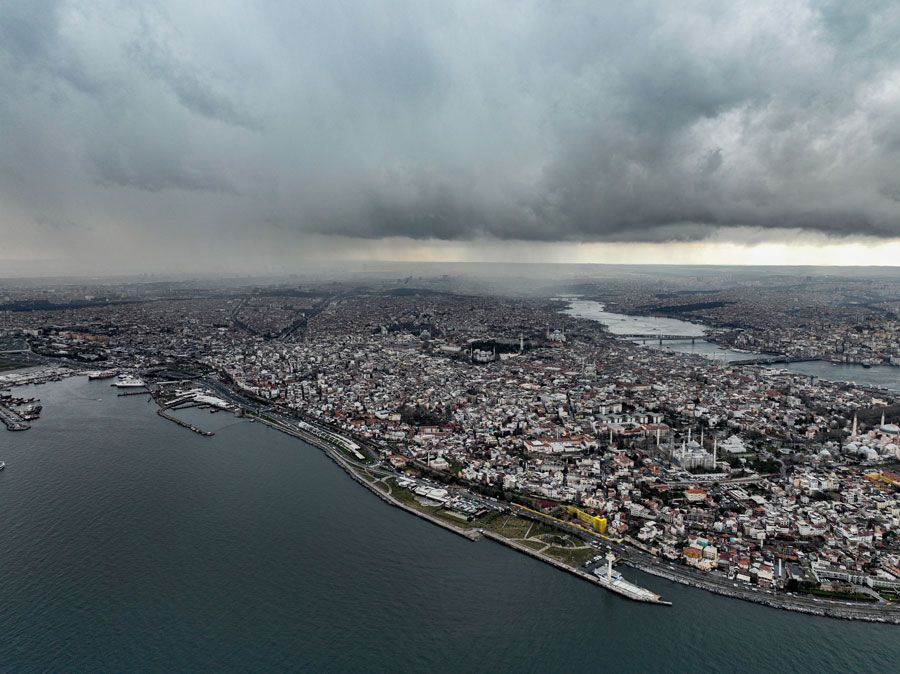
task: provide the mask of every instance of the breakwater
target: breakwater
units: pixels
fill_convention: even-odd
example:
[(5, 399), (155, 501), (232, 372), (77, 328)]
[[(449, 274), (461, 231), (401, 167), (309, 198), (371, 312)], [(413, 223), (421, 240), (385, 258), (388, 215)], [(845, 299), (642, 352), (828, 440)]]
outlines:
[(205, 437), (210, 437), (214, 435), (212, 432), (203, 430), (170, 414), (163, 408), (159, 408), (156, 413), (162, 417), (194, 432)]

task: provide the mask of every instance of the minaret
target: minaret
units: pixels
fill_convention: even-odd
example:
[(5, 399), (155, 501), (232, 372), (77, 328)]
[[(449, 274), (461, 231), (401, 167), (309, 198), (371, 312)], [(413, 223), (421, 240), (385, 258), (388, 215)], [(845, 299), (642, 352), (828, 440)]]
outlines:
[(705, 428), (701, 427), (701, 435), (700, 444), (701, 448), (703, 447), (704, 443), (704, 429)]
[(687, 441), (688, 443), (691, 442), (691, 434), (692, 430), (690, 427), (688, 430), (688, 436)]
[(524, 345), (523, 336), (520, 332), (519, 343), (519, 352), (522, 353), (524, 352)]
[(717, 462), (717, 438), (714, 438), (713, 457), (713, 468), (715, 471), (715, 467)]
[(858, 423), (857, 414), (855, 413), (854, 415), (852, 428), (852, 432), (851, 436), (852, 438), (856, 438), (858, 429)]
[(881, 426), (884, 426), (885, 424), (885, 416), (884, 412), (882, 412), (881, 419)]
[(660, 429), (657, 425), (656, 434), (656, 444), (657, 448), (659, 447), (660, 443)]

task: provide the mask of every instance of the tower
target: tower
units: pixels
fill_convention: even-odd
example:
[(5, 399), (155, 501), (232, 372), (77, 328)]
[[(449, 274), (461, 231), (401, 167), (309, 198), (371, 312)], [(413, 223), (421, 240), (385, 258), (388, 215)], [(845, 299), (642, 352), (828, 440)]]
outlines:
[(613, 563), (615, 559), (615, 556), (611, 550), (606, 554), (607, 564), (607, 577), (610, 582), (613, 579), (612, 574)]

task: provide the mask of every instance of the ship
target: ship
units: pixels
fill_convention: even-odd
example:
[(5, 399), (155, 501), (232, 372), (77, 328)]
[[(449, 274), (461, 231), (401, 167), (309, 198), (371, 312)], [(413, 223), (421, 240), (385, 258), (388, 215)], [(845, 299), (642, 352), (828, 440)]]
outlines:
[(113, 385), (119, 388), (141, 388), (146, 387), (145, 381), (130, 375), (125, 375), (120, 377), (118, 381)]
[(88, 375), (88, 380), (99, 380), (106, 379), (114, 377), (118, 374), (118, 370), (105, 370), (103, 371), (93, 372)]

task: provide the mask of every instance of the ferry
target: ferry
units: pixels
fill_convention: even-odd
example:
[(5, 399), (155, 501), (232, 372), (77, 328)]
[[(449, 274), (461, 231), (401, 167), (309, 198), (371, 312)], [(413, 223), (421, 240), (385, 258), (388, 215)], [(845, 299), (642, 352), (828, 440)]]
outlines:
[(106, 370), (102, 371), (94, 372), (88, 375), (88, 380), (99, 380), (112, 378), (118, 374), (118, 370)]
[(119, 388), (138, 388), (147, 387), (144, 381), (138, 378), (128, 375), (120, 376), (119, 380), (113, 385)]

